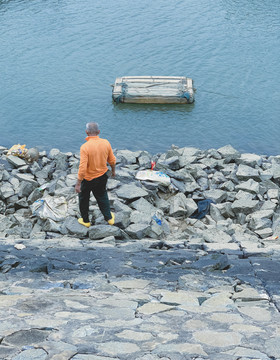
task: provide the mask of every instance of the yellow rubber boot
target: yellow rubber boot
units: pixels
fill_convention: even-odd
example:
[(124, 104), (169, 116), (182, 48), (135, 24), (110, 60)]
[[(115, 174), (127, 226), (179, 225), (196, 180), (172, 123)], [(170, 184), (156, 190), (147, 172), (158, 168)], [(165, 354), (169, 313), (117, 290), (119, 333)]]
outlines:
[(83, 218), (79, 218), (78, 221), (78, 223), (86, 227), (90, 227), (91, 223), (90, 222), (86, 223), (83, 221)]
[(111, 216), (113, 217), (109, 220), (108, 221), (109, 226), (110, 225), (114, 225), (115, 221), (115, 216), (113, 212), (111, 212)]

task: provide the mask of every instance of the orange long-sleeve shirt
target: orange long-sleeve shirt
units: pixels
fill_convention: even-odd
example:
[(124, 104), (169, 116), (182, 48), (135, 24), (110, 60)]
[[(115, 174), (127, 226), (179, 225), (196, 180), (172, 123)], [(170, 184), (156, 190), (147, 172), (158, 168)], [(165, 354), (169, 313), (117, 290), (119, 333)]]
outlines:
[(88, 181), (101, 176), (108, 171), (107, 163), (113, 166), (116, 162), (116, 159), (114, 155), (110, 144), (108, 140), (99, 138), (99, 136), (88, 136), (86, 139), (87, 142), (82, 145), (80, 149), (80, 162), (78, 174), (78, 180), (83, 180), (84, 179)]

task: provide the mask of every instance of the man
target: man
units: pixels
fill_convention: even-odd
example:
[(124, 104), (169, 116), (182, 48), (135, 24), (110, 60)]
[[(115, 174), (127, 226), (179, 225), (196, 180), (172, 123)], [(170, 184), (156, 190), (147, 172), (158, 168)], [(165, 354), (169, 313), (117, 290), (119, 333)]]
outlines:
[(110, 144), (108, 140), (99, 138), (100, 131), (97, 123), (93, 122), (86, 124), (87, 142), (82, 145), (80, 149), (80, 162), (77, 182), (75, 186), (75, 190), (79, 195), (79, 204), (80, 212), (82, 217), (77, 220), (82, 225), (89, 227), (91, 224), (89, 220), (89, 205), (90, 193), (92, 192), (97, 201), (99, 208), (105, 219), (110, 225), (114, 225), (114, 214), (110, 210), (110, 205), (106, 188), (108, 177), (106, 173), (108, 170), (107, 163), (110, 164), (113, 178), (115, 175), (115, 169), (116, 159), (114, 155)]

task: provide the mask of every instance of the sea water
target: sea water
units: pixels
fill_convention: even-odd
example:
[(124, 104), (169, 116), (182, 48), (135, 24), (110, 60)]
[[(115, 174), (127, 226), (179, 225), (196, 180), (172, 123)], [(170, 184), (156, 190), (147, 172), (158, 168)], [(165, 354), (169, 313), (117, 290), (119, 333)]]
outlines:
[[(85, 123), (92, 121), (98, 122), (101, 130), (100, 136), (108, 139), (114, 149), (146, 150), (152, 153), (164, 152), (173, 144), (180, 147), (193, 146), (203, 149), (218, 148), (230, 143), (238, 151), (272, 155), (279, 154), (280, 114), (279, 64), (280, 46), (280, 0), (244, 0), (168, 0), (117, 1), (85, 0), (0, 0), (0, 144), (8, 147), (18, 143), (48, 151), (52, 148), (74, 152), (78, 151), (85, 138)], [(196, 100), (194, 104), (184, 105), (154, 105), (116, 104), (112, 102), (112, 85), (116, 77), (132, 75), (186, 76), (193, 78), (196, 89)]]

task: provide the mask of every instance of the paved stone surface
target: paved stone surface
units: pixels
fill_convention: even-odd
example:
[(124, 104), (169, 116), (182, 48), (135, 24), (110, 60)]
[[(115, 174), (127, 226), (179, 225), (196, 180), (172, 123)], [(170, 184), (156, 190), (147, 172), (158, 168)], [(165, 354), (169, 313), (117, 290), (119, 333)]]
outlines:
[(193, 249), (191, 243), (186, 245), (186, 239), (169, 241), (164, 244), (152, 239), (133, 240), (97, 241), (64, 236), (53, 239), (43, 239), (2, 238), (0, 250), (0, 340), (0, 359), (19, 360), (67, 359), (84, 360), (158, 360), (209, 359), (213, 360), (262, 359), (280, 359), (280, 347), (279, 282), (275, 285), (274, 272), (279, 269), (280, 253), (276, 246), (271, 252), (271, 244), (264, 245), (263, 251), (270, 247), (269, 259), (264, 253), (255, 253), (248, 257), (234, 254), (224, 255), (224, 251), (218, 248), (208, 253), (217, 256), (227, 256), (229, 266), (225, 269), (198, 267), (196, 263), (208, 254), (200, 249)]

